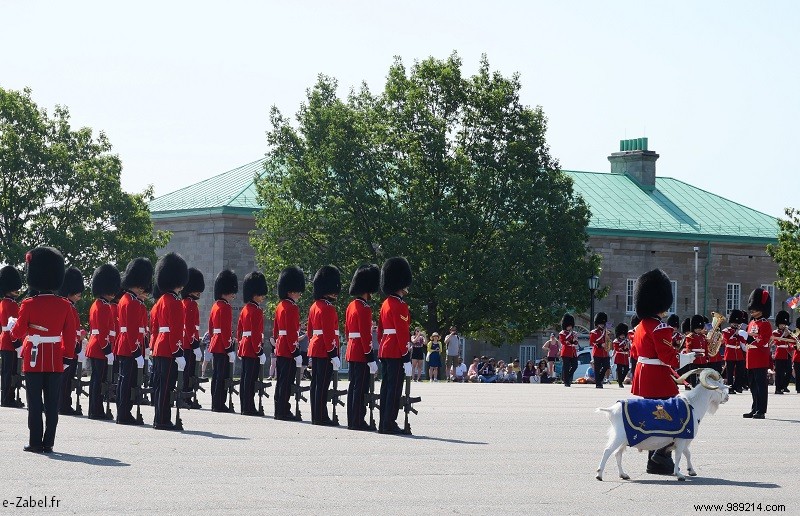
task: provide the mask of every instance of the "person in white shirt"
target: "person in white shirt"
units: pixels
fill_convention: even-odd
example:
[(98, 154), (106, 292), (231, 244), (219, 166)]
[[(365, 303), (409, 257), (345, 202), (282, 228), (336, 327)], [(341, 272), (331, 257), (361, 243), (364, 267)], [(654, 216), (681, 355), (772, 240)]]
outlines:
[(457, 365), (450, 368), (450, 380), (454, 382), (465, 382), (467, 379), (467, 366), (463, 362), (462, 356), (457, 356)]

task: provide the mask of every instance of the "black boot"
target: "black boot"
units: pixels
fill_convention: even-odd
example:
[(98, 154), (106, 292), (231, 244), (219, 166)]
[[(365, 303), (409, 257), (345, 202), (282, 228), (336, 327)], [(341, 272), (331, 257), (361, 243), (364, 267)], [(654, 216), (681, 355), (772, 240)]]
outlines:
[(667, 451), (668, 446), (655, 451), (648, 452), (647, 473), (661, 475), (672, 475), (674, 472), (674, 463), (671, 456), (671, 451)]

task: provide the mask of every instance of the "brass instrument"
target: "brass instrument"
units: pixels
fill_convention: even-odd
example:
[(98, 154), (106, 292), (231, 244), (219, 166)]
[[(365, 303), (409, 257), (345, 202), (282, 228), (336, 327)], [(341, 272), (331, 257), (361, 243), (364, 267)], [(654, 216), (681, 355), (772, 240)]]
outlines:
[(707, 336), (708, 340), (708, 351), (709, 357), (717, 355), (721, 346), (723, 341), (722, 337), (721, 324), (726, 321), (726, 317), (716, 312), (712, 312), (712, 327)]
[[(789, 330), (784, 330), (784, 337), (773, 337), (772, 340), (775, 341), (787, 342), (788, 343), (794, 345), (795, 349), (800, 350), (800, 327), (793, 332), (787, 331)], [(788, 337), (786, 336), (788, 333)]]
[(613, 351), (613, 339), (611, 335), (611, 331), (607, 329), (605, 331), (605, 342), (604, 347), (607, 352), (609, 352)]

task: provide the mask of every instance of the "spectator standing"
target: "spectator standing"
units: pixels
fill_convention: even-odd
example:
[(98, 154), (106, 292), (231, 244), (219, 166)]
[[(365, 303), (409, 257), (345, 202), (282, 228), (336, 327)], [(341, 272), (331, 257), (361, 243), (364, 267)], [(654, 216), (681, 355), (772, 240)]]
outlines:
[(457, 359), (461, 352), (460, 348), (461, 342), (461, 338), (458, 334), (456, 326), (451, 326), (449, 330), (450, 332), (445, 338), (444, 342), (446, 347), (447, 362), (446, 364), (447, 370), (457, 365)]
[(560, 344), (554, 333), (551, 333), (550, 337), (541, 348), (546, 354), (548, 376), (555, 377), (555, 362), (557, 361), (560, 349)]
[(468, 372), (466, 364), (464, 364), (461, 356), (457, 356), (457, 363), (456, 367), (452, 368), (449, 373), (450, 381), (462, 383), (466, 381)]
[(442, 367), (441, 350), (440, 336), (437, 332), (431, 333), (431, 339), (428, 343), (428, 375), (430, 380), (434, 382), (438, 382), (438, 378), (439, 368)]
[(425, 335), (421, 332), (420, 328), (416, 328), (414, 334), (411, 339), (412, 347), (412, 380), (419, 382), (422, 376), (424, 368), (425, 350)]

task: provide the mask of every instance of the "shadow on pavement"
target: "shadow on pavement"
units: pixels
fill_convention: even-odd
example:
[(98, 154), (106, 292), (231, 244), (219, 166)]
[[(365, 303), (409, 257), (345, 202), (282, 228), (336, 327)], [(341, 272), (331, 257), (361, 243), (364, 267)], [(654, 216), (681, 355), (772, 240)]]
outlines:
[(122, 462), (116, 459), (104, 457), (82, 456), (58, 452), (54, 452), (54, 453), (47, 455), (48, 459), (68, 462), (81, 463), (98, 466), (110, 466), (115, 467), (130, 466), (130, 464)]
[(687, 477), (687, 482), (679, 482), (674, 478), (665, 478), (661, 480), (633, 480), (632, 483), (642, 484), (659, 485), (681, 484), (686, 485), (696, 484), (706, 486), (729, 486), (755, 488), (770, 489), (780, 488), (780, 484), (749, 481), (738, 481), (712, 477)]
[(796, 423), (800, 423), (800, 420), (781, 419), (777, 419), (769, 418), (768, 419), (775, 421), (783, 422)]
[(467, 441), (463, 440), (442, 438), (426, 436), (414, 435), (404, 435), (400, 434), (399, 437), (405, 437), (409, 439), (418, 440), (430, 440), (449, 443), (455, 444), (476, 445), (488, 445), (488, 442), (471, 441)]
[(205, 431), (189, 430), (184, 430), (180, 432), (182, 434), (193, 435), (212, 438), (214, 439), (237, 440), (249, 440), (248, 438), (231, 436)]

